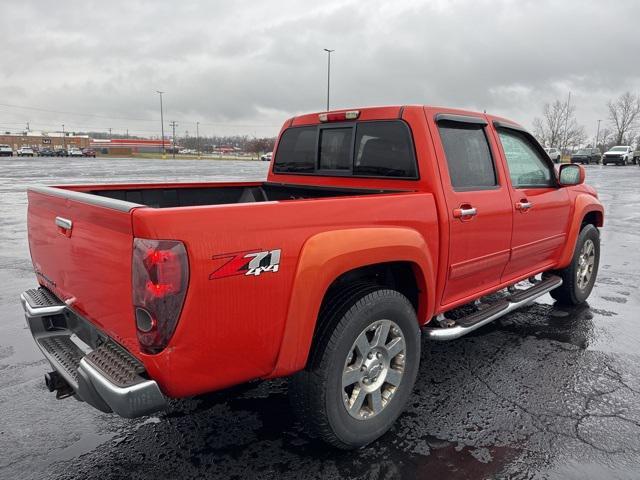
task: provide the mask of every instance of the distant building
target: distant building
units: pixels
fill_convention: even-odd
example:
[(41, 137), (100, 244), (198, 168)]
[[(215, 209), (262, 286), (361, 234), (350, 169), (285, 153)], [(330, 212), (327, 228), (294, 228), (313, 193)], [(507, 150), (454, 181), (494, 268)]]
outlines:
[[(90, 146), (100, 155), (129, 155), (137, 153), (162, 153), (163, 141), (159, 139), (141, 139), (125, 138), (123, 139), (91, 139)], [(166, 151), (170, 151), (171, 143), (169, 140), (164, 140), (164, 146)]]
[(31, 130), (15, 134), (8, 133), (0, 134), (0, 144), (6, 144), (12, 147), (14, 151), (22, 147), (30, 147), (40, 151), (45, 148), (58, 149), (67, 149), (70, 147), (85, 148), (89, 147), (91, 140), (88, 135), (79, 135), (69, 132), (61, 133), (63, 132), (49, 132), (35, 131)]

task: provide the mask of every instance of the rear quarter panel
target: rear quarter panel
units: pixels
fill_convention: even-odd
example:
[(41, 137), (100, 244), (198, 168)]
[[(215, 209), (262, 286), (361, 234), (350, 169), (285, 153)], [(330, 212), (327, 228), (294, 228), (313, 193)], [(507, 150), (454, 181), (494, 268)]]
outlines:
[[(145, 364), (153, 378), (159, 381), (165, 393), (177, 397), (206, 392), (269, 375), (276, 365), (294, 288), (306, 288), (313, 296), (313, 288), (325, 286), (320, 281), (307, 285), (293, 285), (302, 247), (309, 238), (323, 232), (346, 229), (392, 227), (414, 230), (423, 236), (429, 252), (437, 252), (438, 230), (433, 195), (425, 193), (400, 193), (321, 199), (170, 209), (137, 208), (133, 215), (134, 236), (138, 237), (181, 240), (185, 243), (190, 263), (190, 282), (180, 321), (169, 346), (160, 354), (143, 356)], [(245, 251), (282, 249), (278, 272), (265, 272), (258, 276), (239, 275), (210, 280), (210, 274), (228, 260), (213, 257)], [(315, 322), (315, 318), (294, 318), (289, 321)], [(435, 264), (438, 258), (432, 257), (431, 262)]]

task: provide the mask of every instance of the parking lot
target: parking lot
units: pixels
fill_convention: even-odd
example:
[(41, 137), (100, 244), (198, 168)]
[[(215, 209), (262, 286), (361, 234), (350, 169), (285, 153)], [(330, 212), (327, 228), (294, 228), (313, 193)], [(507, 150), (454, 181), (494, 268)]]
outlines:
[(34, 184), (151, 181), (204, 181), (266, 178), (267, 162), (129, 160), (125, 159), (13, 158), (0, 160), (0, 453), (0, 478), (104, 479), (129, 478), (434, 478), (637, 478), (640, 471), (640, 260), (640, 167), (587, 165), (587, 182), (596, 187), (606, 208), (599, 276), (589, 304), (573, 310), (556, 307), (548, 295), (530, 306), (509, 315), (461, 340), (434, 346), (424, 358), (414, 394), (407, 411), (386, 436), (368, 448), (355, 452), (339, 452), (308, 440), (291, 414), (286, 393), (286, 380), (257, 383), (193, 399), (173, 402), (169, 411), (150, 417), (130, 421), (101, 413), (73, 399), (58, 401), (45, 388), (42, 376), (48, 369), (24, 322), (18, 294), (35, 284), (26, 238), (26, 186)]

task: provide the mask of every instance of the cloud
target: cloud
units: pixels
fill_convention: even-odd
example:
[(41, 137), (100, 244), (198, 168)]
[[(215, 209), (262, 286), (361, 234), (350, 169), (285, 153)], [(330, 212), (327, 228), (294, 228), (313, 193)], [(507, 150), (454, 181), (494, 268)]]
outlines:
[(606, 101), (627, 90), (640, 92), (640, 65), (636, 60), (638, 46), (636, 20), (640, 15), (640, 2), (627, 0), (606, 3), (595, 1), (435, 1), (431, 2), (333, 1), (318, 3), (287, 1), (181, 2), (152, 1), (50, 2), (24, 0), (4, 7), (0, 22), (4, 42), (0, 43), (0, 103), (59, 111), (93, 114), (97, 116), (56, 113), (0, 106), (0, 129), (29, 120), (34, 128), (52, 129), (63, 123), (77, 130), (89, 128), (154, 135), (158, 129), (158, 89), (165, 91), (166, 121), (178, 120), (181, 132), (201, 121), (201, 132), (274, 135), (288, 115), (324, 109), (326, 90), (326, 47), (337, 50), (332, 55), (332, 107), (346, 107), (386, 104), (423, 103), (483, 110), (505, 116), (529, 126), (544, 104), (572, 92), (579, 119), (590, 133), (598, 119), (606, 119)]

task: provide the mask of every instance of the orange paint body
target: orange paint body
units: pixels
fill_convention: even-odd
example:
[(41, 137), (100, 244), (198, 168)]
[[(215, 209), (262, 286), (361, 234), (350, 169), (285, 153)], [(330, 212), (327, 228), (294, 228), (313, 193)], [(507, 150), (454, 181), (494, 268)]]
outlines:
[[(70, 304), (74, 310), (121, 344), (142, 361), (148, 373), (168, 396), (181, 397), (207, 392), (255, 379), (288, 375), (305, 367), (320, 306), (327, 289), (338, 276), (363, 266), (400, 261), (410, 264), (418, 286), (418, 320), (425, 325), (433, 316), (542, 271), (566, 266), (571, 260), (576, 239), (587, 213), (594, 215), (598, 226), (602, 226), (603, 208), (592, 189), (587, 186), (515, 189), (510, 182), (507, 163), (493, 121), (507, 121), (484, 114), (421, 106), (361, 108), (358, 121), (401, 119), (409, 126), (414, 141), (419, 179), (365, 178), (269, 173), (267, 182), (275, 184), (379, 190), (375, 192), (317, 198), (211, 205), (156, 208), (139, 205), (127, 212), (29, 191), (29, 238), (32, 257), (40, 282)], [(133, 238), (179, 240), (185, 245), (189, 266), (189, 284), (177, 327), (167, 347), (158, 354), (143, 354), (137, 339), (131, 296), (131, 260)], [(439, 114), (472, 116), (487, 122), (485, 129), (496, 171), (498, 186), (494, 190), (454, 192), (435, 118)], [(278, 267), (257, 275), (226, 275), (228, 270), (218, 270), (238, 252), (274, 251), (280, 250)], [(60, 188), (76, 191), (257, 187), (261, 182), (193, 184), (93, 185)], [(51, 227), (57, 216), (73, 218), (73, 233), (62, 234)], [(320, 124), (316, 113), (288, 120), (283, 127)], [(476, 207), (479, 213), (471, 219), (457, 217), (456, 208)], [(535, 205), (528, 211), (519, 210), (517, 204), (526, 198)]]

